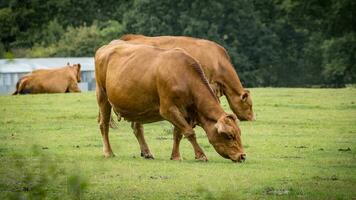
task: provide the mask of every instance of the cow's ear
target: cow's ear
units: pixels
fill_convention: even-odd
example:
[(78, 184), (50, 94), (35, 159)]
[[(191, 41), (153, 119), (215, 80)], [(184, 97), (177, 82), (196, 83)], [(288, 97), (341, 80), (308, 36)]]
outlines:
[(78, 69), (78, 71), (80, 71), (81, 67), (82, 66), (78, 63), (77, 65)]
[(225, 124), (220, 121), (219, 121), (215, 124), (215, 128), (216, 128), (218, 133), (221, 134), (226, 133), (227, 132), (227, 128)]
[(216, 128), (218, 133), (220, 134), (224, 134), (228, 136), (233, 136), (233, 133), (230, 126), (225, 122), (225, 118), (229, 117), (228, 116), (227, 114), (226, 116), (222, 116), (217, 122), (215, 125), (215, 129)]

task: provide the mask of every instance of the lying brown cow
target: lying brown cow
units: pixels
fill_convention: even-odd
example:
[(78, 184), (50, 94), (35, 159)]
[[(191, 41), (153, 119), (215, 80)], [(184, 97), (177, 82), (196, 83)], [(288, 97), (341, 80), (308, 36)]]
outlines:
[(244, 89), (236, 72), (234, 69), (227, 51), (221, 46), (211, 41), (189, 37), (175, 36), (148, 37), (141, 35), (136, 35), (128, 34), (130, 35), (125, 35), (120, 38), (122, 40), (128, 41), (132, 43), (145, 44), (169, 49), (174, 48), (182, 48), (192, 56), (199, 61), (215, 93), (219, 97), (225, 95), (229, 103), (230, 107), (240, 120), (253, 120), (255, 119), (252, 107), (252, 99), (249, 91)]
[(80, 76), (80, 72), (81, 64), (67, 65), (67, 66), (58, 68), (50, 69), (41, 69), (35, 70), (30, 73), (25, 75), (21, 78), (19, 80), (16, 85), (16, 90), (12, 95), (21, 94), (26, 94), (49, 93), (54, 93), (77, 92), (81, 92), (77, 84), (81, 81)]
[(192, 124), (198, 123), (205, 131), (209, 141), (220, 155), (234, 161), (243, 161), (245, 157), (240, 136), (240, 129), (236, 123), (237, 117), (233, 114), (226, 114), (220, 105), (209, 84), (198, 62), (181, 49), (174, 49), (166, 50), (146, 45), (138, 45), (116, 40), (107, 45), (100, 48), (96, 53), (95, 58), (96, 92), (100, 113), (100, 128), (103, 139), (103, 151), (105, 157), (113, 156), (108, 134), (111, 108), (122, 117), (129, 121), (133, 122), (134, 132), (141, 147), (141, 155), (147, 158), (153, 158), (146, 143), (143, 132), (142, 123), (149, 123), (163, 120), (167, 120), (174, 125), (174, 141), (171, 159), (180, 161), (179, 144), (183, 135), (188, 138), (194, 149), (196, 159), (207, 160), (203, 151), (197, 143)]

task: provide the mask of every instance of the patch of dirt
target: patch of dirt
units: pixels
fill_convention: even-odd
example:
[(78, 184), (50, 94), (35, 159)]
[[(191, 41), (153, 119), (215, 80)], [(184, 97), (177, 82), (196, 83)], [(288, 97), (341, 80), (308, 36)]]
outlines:
[(282, 156), (279, 158), (288, 159), (299, 159), (303, 157), (298, 156)]
[(150, 176), (150, 179), (158, 179), (162, 180), (169, 179), (169, 177), (167, 176), (163, 176), (159, 175), (161, 176)]
[(264, 193), (268, 195), (288, 195), (290, 192), (290, 190), (286, 189), (278, 189), (271, 187), (267, 187), (266, 189), (265, 187)]
[(349, 147), (345, 148), (339, 148), (338, 151), (346, 152), (347, 151), (351, 151), (351, 148)]
[(85, 147), (102, 147), (102, 144), (87, 144), (85, 145), (83, 146)]
[(302, 145), (300, 146), (295, 146), (295, 148), (309, 148), (306, 146)]
[[(148, 177), (149, 179), (158, 180), (165, 180), (170, 178), (170, 177), (162, 175), (153, 175)], [(141, 179), (145, 179), (147, 177), (145, 176), (140, 176), (137, 178)]]
[(313, 179), (318, 180), (330, 181), (334, 181), (339, 180), (337, 176), (335, 175), (330, 176), (332, 177), (326, 177), (314, 176)]
[(16, 122), (13, 120), (6, 120), (5, 123), (9, 124), (14, 123)]
[(160, 136), (155, 138), (158, 140), (171, 140), (171, 138), (162, 136)]

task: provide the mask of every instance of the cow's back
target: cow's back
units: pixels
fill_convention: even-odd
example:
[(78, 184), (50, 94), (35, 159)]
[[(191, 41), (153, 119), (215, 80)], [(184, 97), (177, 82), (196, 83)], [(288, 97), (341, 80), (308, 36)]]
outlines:
[(150, 45), (168, 49), (175, 48), (182, 48), (190, 55), (200, 62), (201, 66), (203, 69), (209, 80), (215, 79), (212, 76), (219, 76), (221, 71), (221, 66), (225, 66), (229, 64), (230, 58), (227, 53), (225, 49), (220, 45), (214, 42), (208, 40), (188, 37), (182, 36), (166, 36), (148, 37), (141, 35), (133, 35), (129, 34), (122, 36), (122, 39), (133, 43)]
[(70, 83), (72, 74), (68, 74), (70, 73), (66, 71), (68, 70), (57, 68), (59, 69), (44, 69), (36, 70), (24, 76), (23, 80), (26, 81), (25, 90), (29, 91), (29, 93), (62, 93), (66, 92), (67, 88)]
[[(153, 71), (154, 71), (152, 63), (153, 62), (153, 58), (157, 56), (153, 49), (137, 48), (137, 45), (132, 45), (123, 43), (119, 44), (111, 42), (110, 44), (104, 46), (97, 51), (95, 57), (95, 69), (97, 84), (106, 90), (112, 89), (111, 92), (121, 89), (120, 87), (126, 87), (131, 86), (127, 81), (142, 81), (147, 75), (152, 79), (154, 75)], [(114, 85), (117, 88), (109, 88)], [(146, 68), (150, 66), (150, 69)]]

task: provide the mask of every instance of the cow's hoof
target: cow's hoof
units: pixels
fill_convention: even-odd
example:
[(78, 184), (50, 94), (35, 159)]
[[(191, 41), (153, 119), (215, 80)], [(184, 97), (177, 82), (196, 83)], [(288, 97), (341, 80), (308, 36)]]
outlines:
[(208, 159), (205, 155), (201, 155), (201, 156), (194, 158), (198, 161), (207, 162), (208, 160)]
[(172, 157), (169, 159), (176, 161), (182, 161), (181, 157), (179, 156), (174, 156), (176, 157)]
[(115, 154), (112, 152), (108, 153), (104, 153), (104, 157), (106, 158), (110, 158), (115, 157)]
[(153, 155), (150, 153), (142, 153), (141, 151), (141, 157), (145, 158), (146, 159), (154, 159)]

